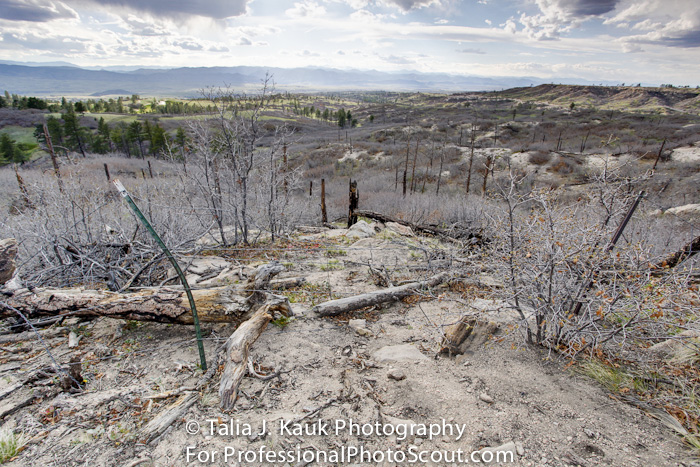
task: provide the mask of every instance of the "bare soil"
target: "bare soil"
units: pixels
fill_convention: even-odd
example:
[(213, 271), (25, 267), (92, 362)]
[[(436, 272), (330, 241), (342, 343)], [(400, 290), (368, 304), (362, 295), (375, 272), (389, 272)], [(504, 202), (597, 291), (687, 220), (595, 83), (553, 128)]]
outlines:
[[(259, 375), (280, 374), (270, 380), (246, 376), (234, 412), (225, 414), (218, 409), (217, 378), (201, 395), (197, 403), (161, 437), (146, 445), (139, 430), (178, 399), (163, 393), (194, 385), (200, 374), (194, 332), (189, 327), (98, 319), (87, 321), (68, 319), (45, 342), (59, 363), (79, 356), (86, 391), (72, 394), (61, 391), (54, 376), (28, 383), (0, 402), (6, 408), (33, 397), (27, 406), (5, 417), (5, 424), (32, 437), (26, 449), (6, 465), (95, 466), (268, 465), (222, 457), (233, 450), (336, 451), (348, 446), (363, 446), (367, 451), (470, 452), (491, 446), (515, 452), (513, 465), (524, 466), (662, 466), (693, 465), (691, 454), (668, 428), (640, 410), (615, 399), (595, 383), (571, 371), (555, 354), (525, 346), (510, 313), (495, 302), (481, 299), (480, 318), (499, 323), (501, 330), (469, 354), (454, 357), (438, 354), (444, 327), (466, 312), (475, 312), (446, 288), (434, 291), (434, 297), (408, 300), (335, 318), (317, 318), (310, 310), (312, 303), (336, 297), (378, 289), (364, 262), (391, 266), (396, 277), (416, 271), (422, 263), (421, 244), (435, 240), (389, 235), (384, 232), (376, 237), (338, 244), (334, 258), (311, 250), (290, 260), (286, 276), (305, 275), (311, 286), (287, 292), (298, 316), (282, 327), (270, 325), (253, 347), (250, 358)], [(319, 419), (334, 427), (337, 420), (377, 426), (456, 424), (465, 428), (462, 437), (442, 431), (433, 437), (336, 432), (331, 428), (327, 435), (291, 434), (279, 429), (281, 420), (314, 426)], [(0, 392), (27, 377), (33, 370), (52, 367), (41, 342), (29, 340), (0, 347)], [(230, 325), (205, 326), (205, 349), (212, 365), (218, 348), (234, 330)], [(286, 463), (290, 465), (398, 465), (390, 462), (370, 462), (355, 459), (337, 463)], [(81, 337), (77, 348), (68, 348), (68, 330)], [(385, 358), (381, 348), (409, 345), (395, 349), (395, 360)], [(230, 433), (228, 426), (244, 429), (248, 424), (252, 435)], [(263, 437), (257, 434), (265, 421), (268, 431)], [(415, 465), (448, 465), (452, 462), (419, 463)], [(207, 463), (196, 460), (215, 451)], [(320, 234), (304, 238), (322, 242)], [(488, 276), (482, 276), (484, 287), (488, 287)]]

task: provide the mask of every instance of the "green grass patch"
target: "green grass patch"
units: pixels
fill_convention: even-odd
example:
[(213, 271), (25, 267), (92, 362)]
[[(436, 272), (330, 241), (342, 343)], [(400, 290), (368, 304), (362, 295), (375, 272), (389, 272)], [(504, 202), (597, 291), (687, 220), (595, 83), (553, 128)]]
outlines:
[(23, 433), (17, 434), (8, 428), (4, 426), (0, 431), (0, 463), (5, 463), (18, 455), (29, 440)]

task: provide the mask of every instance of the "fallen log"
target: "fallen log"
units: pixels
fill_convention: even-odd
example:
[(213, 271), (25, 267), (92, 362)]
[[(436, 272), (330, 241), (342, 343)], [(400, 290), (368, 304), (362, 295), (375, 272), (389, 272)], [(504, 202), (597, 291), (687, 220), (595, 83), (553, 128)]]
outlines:
[(312, 311), (321, 316), (333, 316), (345, 312), (354, 310), (387, 302), (395, 301), (407, 296), (414, 294), (418, 290), (430, 287), (434, 287), (450, 279), (451, 274), (444, 272), (431, 277), (424, 281), (418, 281), (399, 286), (384, 289), (350, 297), (328, 301), (319, 304), (312, 308)]
[(219, 397), (221, 410), (231, 410), (236, 402), (239, 386), (248, 369), (248, 358), (250, 346), (256, 341), (273, 317), (273, 313), (277, 312), (287, 316), (292, 314), (289, 302), (285, 299), (281, 300), (269, 301), (257, 310), (251, 318), (239, 326), (226, 342), (226, 348), (225, 367), (220, 380)]
[[(193, 324), (192, 313), (184, 290), (180, 288), (163, 288), (146, 289), (131, 293), (120, 293), (104, 290), (36, 288), (32, 290), (22, 289), (0, 303), (0, 318), (14, 316), (15, 312), (6, 305), (17, 309), (30, 319), (46, 316), (101, 316), (119, 319), (181, 324)], [(273, 276), (284, 270), (284, 266), (274, 263), (259, 266), (256, 272), (246, 283), (238, 287), (222, 287), (192, 290), (200, 322), (212, 322), (239, 323), (247, 320), (266, 298), (264, 291), (269, 288), (269, 282)]]
[(481, 234), (460, 229), (453, 231), (449, 231), (435, 227), (426, 225), (421, 225), (406, 221), (394, 218), (390, 216), (371, 211), (363, 210), (354, 211), (357, 216), (365, 217), (385, 223), (392, 222), (409, 227), (415, 232), (419, 232), (451, 240), (460, 239), (468, 239), (475, 244), (483, 244), (488, 241)]
[(675, 267), (682, 262), (694, 255), (700, 252), (700, 235), (677, 251), (669, 255), (652, 267), (655, 269), (670, 269)]

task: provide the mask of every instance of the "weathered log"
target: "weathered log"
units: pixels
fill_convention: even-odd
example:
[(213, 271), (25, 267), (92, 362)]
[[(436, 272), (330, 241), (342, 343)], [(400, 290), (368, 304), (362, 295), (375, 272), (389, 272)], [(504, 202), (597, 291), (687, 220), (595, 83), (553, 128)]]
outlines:
[(15, 262), (18, 250), (17, 241), (13, 238), (0, 240), (0, 286), (11, 279), (13, 277), (16, 267)]
[(270, 281), (270, 288), (274, 290), (279, 290), (291, 288), (300, 286), (306, 283), (306, 277), (296, 277), (280, 279), (277, 279)]
[[(67, 289), (23, 289), (5, 300), (7, 304), (19, 310), (31, 319), (43, 316), (102, 316), (120, 319), (182, 324), (192, 324), (193, 320), (187, 297), (184, 290), (176, 288), (160, 288), (146, 289), (136, 292), (122, 294), (105, 290)], [(240, 323), (249, 318), (266, 297), (262, 291), (269, 288), (270, 278), (284, 270), (284, 266), (274, 263), (259, 266), (255, 274), (241, 287), (222, 287), (196, 290), (192, 290), (200, 322), (215, 322)], [(14, 316), (14, 312), (0, 301), (0, 317)]]
[(354, 211), (357, 216), (369, 218), (384, 223), (391, 222), (410, 227), (413, 231), (431, 235), (451, 240), (464, 238), (472, 240), (472, 243), (482, 244), (488, 242), (480, 233), (458, 230), (454, 232), (447, 231), (436, 227), (425, 225), (421, 225), (406, 221), (394, 218), (390, 216), (371, 211), (363, 210)]
[(250, 346), (254, 343), (272, 319), (275, 311), (287, 316), (291, 315), (291, 309), (287, 300), (270, 300), (259, 308), (249, 320), (241, 324), (238, 328), (229, 338), (226, 345), (225, 367), (221, 377), (219, 392), (221, 410), (231, 410), (236, 402), (239, 386), (248, 369), (248, 358)]
[(341, 313), (379, 304), (394, 301), (413, 294), (417, 291), (424, 288), (436, 286), (448, 280), (452, 276), (448, 273), (444, 272), (431, 277), (424, 281), (418, 281), (399, 286), (384, 289), (363, 294), (324, 302), (313, 307), (312, 311), (321, 316), (333, 316)]
[(654, 264), (654, 269), (670, 269), (675, 267), (682, 262), (694, 255), (700, 252), (700, 235), (677, 251), (669, 255), (655, 265)]

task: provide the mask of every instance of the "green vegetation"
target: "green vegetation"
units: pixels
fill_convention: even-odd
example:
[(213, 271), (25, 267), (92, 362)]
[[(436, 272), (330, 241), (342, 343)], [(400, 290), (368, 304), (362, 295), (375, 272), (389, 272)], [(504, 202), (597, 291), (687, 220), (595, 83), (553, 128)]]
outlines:
[(23, 433), (17, 434), (5, 426), (0, 431), (0, 463), (5, 463), (18, 455), (29, 440)]

